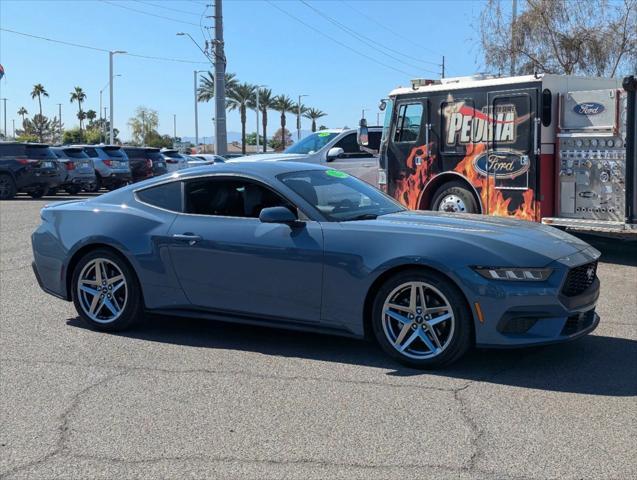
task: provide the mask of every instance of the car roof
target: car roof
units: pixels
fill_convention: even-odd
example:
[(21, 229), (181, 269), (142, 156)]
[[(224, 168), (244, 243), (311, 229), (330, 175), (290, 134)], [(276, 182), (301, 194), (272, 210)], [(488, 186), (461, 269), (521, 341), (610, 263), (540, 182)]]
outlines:
[(104, 144), (73, 144), (71, 145), (67, 145), (68, 147), (89, 148), (124, 148), (120, 145)]

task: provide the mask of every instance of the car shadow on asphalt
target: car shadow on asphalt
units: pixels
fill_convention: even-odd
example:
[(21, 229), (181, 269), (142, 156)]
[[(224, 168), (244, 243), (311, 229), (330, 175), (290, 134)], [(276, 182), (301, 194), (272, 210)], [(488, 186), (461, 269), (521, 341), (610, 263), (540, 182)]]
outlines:
[[(591, 335), (572, 342), (550, 346), (519, 349), (475, 349), (456, 363), (444, 369), (423, 371), (405, 367), (392, 360), (373, 342), (326, 335), (233, 324), (209, 320), (150, 315), (142, 324), (124, 333), (108, 334), (148, 341), (192, 347), (255, 352), (270, 356), (296, 358), (384, 369), (389, 369), (386, 375), (396, 377), (422, 376), (425, 381), (428, 376), (453, 378), (549, 391), (611, 396), (637, 396), (637, 341), (621, 338)], [(68, 326), (88, 328), (78, 317), (67, 320)]]

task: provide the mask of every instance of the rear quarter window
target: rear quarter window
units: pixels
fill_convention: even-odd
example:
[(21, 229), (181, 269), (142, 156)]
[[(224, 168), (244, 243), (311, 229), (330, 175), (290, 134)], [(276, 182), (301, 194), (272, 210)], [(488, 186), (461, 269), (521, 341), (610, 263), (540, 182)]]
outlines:
[(141, 190), (136, 193), (138, 200), (144, 203), (160, 208), (176, 212), (183, 212), (183, 207), (182, 182), (175, 181)]

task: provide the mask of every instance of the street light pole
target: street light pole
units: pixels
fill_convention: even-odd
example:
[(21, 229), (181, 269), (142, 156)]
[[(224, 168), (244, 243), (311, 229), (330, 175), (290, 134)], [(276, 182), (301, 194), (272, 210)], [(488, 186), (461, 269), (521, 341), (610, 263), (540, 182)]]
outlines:
[(58, 117), (59, 125), (58, 123), (59, 139), (60, 143), (62, 143), (62, 122), (61, 118), (62, 114), (62, 110), (61, 108), (62, 104), (60, 103), (58, 103)]
[(197, 94), (198, 86), (197, 75), (200, 73), (207, 72), (204, 70), (196, 70), (192, 73), (194, 73), (194, 102), (195, 124), (195, 137), (196, 141), (195, 146), (198, 150), (199, 142), (199, 137), (198, 116), (198, 92)]
[(263, 88), (267, 85), (257, 85), (256, 88), (256, 153), (259, 153), (260, 147), (260, 140), (259, 135), (260, 137), (259, 126), (259, 88)]
[(310, 96), (307, 94), (303, 94), (298, 96), (297, 113), (297, 141), (300, 140), (301, 136), (301, 98), (303, 97)]
[(173, 114), (173, 129), (174, 127), (173, 136), (173, 147), (175, 146), (177, 137), (176, 132), (176, 114)]
[[(99, 112), (100, 118), (102, 120), (102, 127), (100, 131), (100, 143), (102, 140), (102, 135), (105, 130), (105, 128), (104, 124), (106, 120), (106, 119), (105, 115), (102, 119), (102, 96), (103, 92), (110, 84), (110, 78), (109, 80), (103, 87), (99, 92), (100, 104)], [(121, 77), (121, 74), (117, 74), (113, 76), (115, 77)], [(104, 142), (106, 139), (106, 137), (105, 139), (104, 137)], [(104, 136), (105, 137), (105, 133)]]
[(4, 131), (3, 129), (5, 140), (7, 139), (7, 131), (6, 118), (7, 120), (6, 113), (6, 108), (7, 98), (2, 98), (3, 103), (4, 119)]
[(12, 137), (14, 141), (16, 137), (15, 136), (15, 119), (12, 119), (12, 130), (13, 134)]
[(114, 102), (113, 95), (113, 56), (116, 54), (124, 54), (128, 52), (122, 51), (109, 51), (109, 95), (110, 99), (109, 112), (110, 116), (109, 135), (109, 143), (112, 144), (114, 143), (114, 115), (113, 106)]

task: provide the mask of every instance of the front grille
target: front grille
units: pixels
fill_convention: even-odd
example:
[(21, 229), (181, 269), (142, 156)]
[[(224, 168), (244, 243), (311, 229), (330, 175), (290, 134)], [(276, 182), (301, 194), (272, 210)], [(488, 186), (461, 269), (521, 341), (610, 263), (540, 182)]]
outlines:
[(571, 269), (568, 274), (562, 291), (563, 295), (570, 297), (578, 295), (582, 293), (592, 285), (596, 277), (597, 261), (589, 263)]
[(591, 326), (595, 318), (595, 310), (591, 310), (583, 313), (573, 315), (567, 318), (567, 320), (562, 330), (561, 335), (565, 336), (574, 334), (587, 328)]

